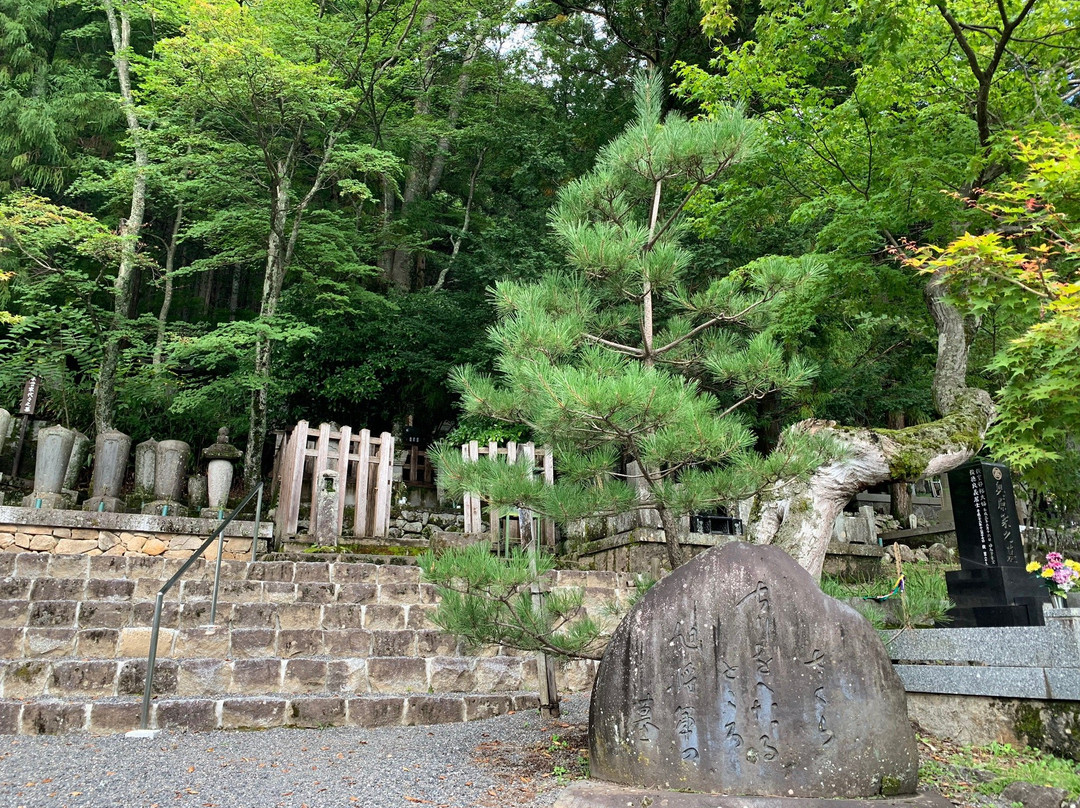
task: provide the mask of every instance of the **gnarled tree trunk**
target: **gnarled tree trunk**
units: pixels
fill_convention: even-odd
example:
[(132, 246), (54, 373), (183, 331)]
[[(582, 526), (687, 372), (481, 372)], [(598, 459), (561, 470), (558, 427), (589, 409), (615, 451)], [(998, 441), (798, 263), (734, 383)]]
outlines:
[(972, 457), (982, 446), (985, 433), (996, 412), (987, 392), (966, 386), (969, 345), (962, 316), (942, 299), (937, 276), (927, 286), (926, 300), (939, 332), (937, 361), (933, 384), (934, 401), (942, 417), (930, 423), (895, 430), (845, 427), (829, 422), (810, 420), (794, 425), (791, 430), (829, 435), (841, 450), (840, 457), (820, 467), (806, 482), (776, 484), (753, 504), (747, 532), (751, 541), (761, 544), (774, 544), (786, 550), (815, 577), (820, 577), (835, 519), (852, 496), (861, 491), (886, 482), (906, 482), (949, 471)]

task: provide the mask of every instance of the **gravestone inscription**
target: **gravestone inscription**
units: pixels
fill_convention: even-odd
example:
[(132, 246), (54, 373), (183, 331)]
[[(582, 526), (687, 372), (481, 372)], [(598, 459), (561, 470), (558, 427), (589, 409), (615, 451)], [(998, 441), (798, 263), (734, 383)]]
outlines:
[(955, 606), (950, 612), (951, 626), (962, 627), (1043, 625), (1042, 603), (1048, 600), (1046, 590), (1024, 569), (1025, 559), (1009, 469), (1004, 464), (976, 461), (949, 472), (948, 476), (961, 570), (946, 573), (947, 589)]
[(605, 652), (594, 687), (590, 713), (591, 776), (630, 787), (719, 793), (732, 795), (833, 798), (915, 793), (918, 763), (915, 739), (907, 717), (905, 692), (872, 625), (850, 607), (824, 595), (815, 582), (787, 553), (776, 548), (735, 542), (707, 551), (656, 584), (621, 623)]

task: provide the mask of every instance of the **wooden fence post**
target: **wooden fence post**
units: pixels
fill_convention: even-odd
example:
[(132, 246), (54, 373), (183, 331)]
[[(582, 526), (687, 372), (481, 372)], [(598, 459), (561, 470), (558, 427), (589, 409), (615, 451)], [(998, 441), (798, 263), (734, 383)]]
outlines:
[(388, 531), (389, 523), (394, 441), (392, 436), (388, 431), (380, 434), (380, 442), (375, 495), (376, 499), (374, 524), (371, 532), (374, 537), (385, 537)]

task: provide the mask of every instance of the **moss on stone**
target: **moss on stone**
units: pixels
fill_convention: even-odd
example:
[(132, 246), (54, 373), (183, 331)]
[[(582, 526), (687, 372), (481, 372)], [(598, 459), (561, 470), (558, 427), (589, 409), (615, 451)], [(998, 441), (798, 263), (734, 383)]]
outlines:
[(881, 792), (882, 796), (889, 797), (900, 795), (903, 783), (900, 779), (891, 775), (883, 775), (881, 785)]

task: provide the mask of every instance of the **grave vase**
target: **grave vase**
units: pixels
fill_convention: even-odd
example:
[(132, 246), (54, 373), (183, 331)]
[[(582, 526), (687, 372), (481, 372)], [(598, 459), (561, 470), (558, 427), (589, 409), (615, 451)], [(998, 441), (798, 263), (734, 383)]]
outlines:
[(1062, 609), (1066, 608), (1066, 600), (1061, 596), (1051, 592), (1050, 597), (1051, 608), (1056, 609)]

